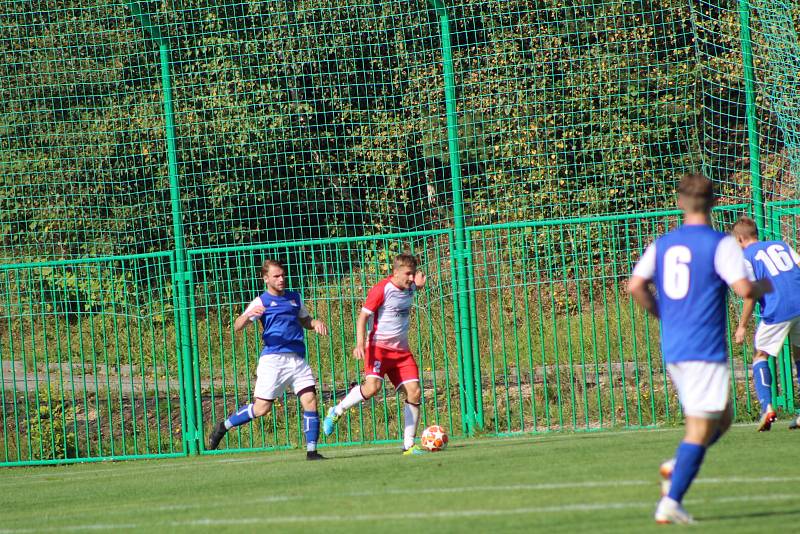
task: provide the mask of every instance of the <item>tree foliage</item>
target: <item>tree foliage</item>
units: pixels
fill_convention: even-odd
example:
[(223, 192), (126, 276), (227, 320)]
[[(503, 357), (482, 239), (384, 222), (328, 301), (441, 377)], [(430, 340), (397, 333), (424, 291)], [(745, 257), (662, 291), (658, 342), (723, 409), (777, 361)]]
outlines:
[[(440, 27), (435, 11), (422, 0), (368, 3), (355, 0), (183, 1), (140, 4), (160, 28), (168, 44), (175, 115), (177, 174), (187, 247), (202, 248), (448, 227), (452, 224), (453, 163), (448, 139)], [(734, 148), (714, 177), (724, 183), (741, 167), (743, 102), (735, 90), (740, 71), (734, 13), (675, 0), (571, 4), (558, 0), (460, 0), (449, 6), (455, 69), (459, 170), (468, 224), (646, 211), (670, 206), (675, 174), (700, 166), (723, 145)], [(0, 193), (0, 222), (6, 260), (97, 256), (174, 249), (159, 43), (151, 39), (126, 4), (41, 1), (36, 10), (20, 12), (9, 2), (0, 3), (9, 36), (0, 40), (5, 63), (0, 67), (0, 151), (5, 181)], [(729, 183), (729, 197), (742, 196), (737, 184)]]

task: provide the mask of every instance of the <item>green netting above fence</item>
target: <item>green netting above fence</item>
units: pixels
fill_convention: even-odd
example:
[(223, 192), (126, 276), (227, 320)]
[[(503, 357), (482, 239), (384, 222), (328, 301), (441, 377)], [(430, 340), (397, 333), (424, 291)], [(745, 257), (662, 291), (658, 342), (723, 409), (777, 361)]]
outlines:
[[(662, 209), (670, 206), (676, 174), (702, 168), (721, 184), (727, 203), (751, 198), (738, 4), (734, 2), (602, 2), (568, 6), (556, 1), (456, 1), (445, 6), (449, 24), (448, 44), (443, 41), (441, 13), (424, 1), (119, 2), (30, 2), (0, 1), (2, 65), (0, 71), (3, 184), (0, 201), (4, 261), (65, 258), (171, 250), (175, 247), (168, 149), (174, 146), (174, 175), (188, 249), (445, 228), (463, 211), (466, 225)], [(792, 6), (759, 0), (754, 34), (766, 176), (789, 170), (796, 118), (790, 90), (796, 35), (790, 27)], [(452, 52), (456, 130), (448, 130), (444, 64)], [(787, 196), (790, 177), (780, 174), (776, 194)], [(453, 206), (453, 185), (463, 189), (463, 204)], [(167, 95), (174, 115), (168, 120)]]

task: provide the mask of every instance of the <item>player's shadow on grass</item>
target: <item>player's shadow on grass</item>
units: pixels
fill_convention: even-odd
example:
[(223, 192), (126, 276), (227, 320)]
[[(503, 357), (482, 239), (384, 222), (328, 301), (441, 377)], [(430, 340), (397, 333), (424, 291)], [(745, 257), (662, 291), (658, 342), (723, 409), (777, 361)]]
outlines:
[[(401, 455), (400, 449), (395, 450), (393, 449), (386, 449), (388, 450), (374, 451), (376, 450), (355, 452), (354, 454), (350, 454), (348, 450), (345, 454), (341, 454), (326, 456), (330, 459), (342, 459), (366, 457), (387, 456), (397, 456)], [(322, 454), (326, 452), (325, 450), (321, 450)], [(328, 451), (329, 455), (333, 451)], [(341, 452), (345, 452), (343, 449)]]
[(787, 516), (796, 516), (800, 517), (800, 509), (795, 510), (769, 511), (744, 513), (738, 514), (715, 515), (711, 516), (696, 516), (698, 523), (705, 523), (709, 521), (739, 520), (744, 519), (754, 519), (764, 517)]

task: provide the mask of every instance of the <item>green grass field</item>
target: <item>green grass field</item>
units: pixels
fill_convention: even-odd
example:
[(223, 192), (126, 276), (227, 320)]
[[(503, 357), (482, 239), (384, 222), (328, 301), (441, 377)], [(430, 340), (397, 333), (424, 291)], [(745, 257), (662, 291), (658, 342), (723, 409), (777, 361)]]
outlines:
[[(401, 457), (397, 445), (324, 449), (328, 462), (307, 462), (300, 450), (252, 454), (220, 455), (175, 459), (0, 470), (0, 533), (47, 531), (190, 531), (351, 532), (375, 529), (379, 532), (543, 532), (642, 532), (681, 528), (657, 526), (651, 518), (659, 492), (657, 468), (661, 460), (670, 456), (683, 433), (679, 427), (658, 430), (477, 439), (452, 442), (448, 451), (417, 457)], [(699, 522), (692, 531), (759, 532), (790, 531), (800, 520), (800, 469), (796, 461), (800, 433), (786, 430), (786, 421), (779, 421), (770, 433), (758, 434), (752, 425), (737, 426), (709, 452), (699, 477), (684, 502)]]

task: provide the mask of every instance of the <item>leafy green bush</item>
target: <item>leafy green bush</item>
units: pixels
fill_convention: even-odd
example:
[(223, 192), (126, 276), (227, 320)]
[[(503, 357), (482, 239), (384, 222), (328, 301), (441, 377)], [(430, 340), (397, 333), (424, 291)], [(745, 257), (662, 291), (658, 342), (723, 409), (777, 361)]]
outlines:
[[(170, 45), (175, 116), (177, 169), (187, 247), (197, 248), (378, 233), (451, 226), (453, 217), (451, 162), (447, 136), (441, 44), (436, 13), (424, 2), (391, 1), (368, 5), (352, 0), (302, 0), (294, 3), (185, 0), (176, 4), (142, 3)], [(736, 10), (708, 12), (704, 5), (667, 0), (654, 3), (616, 1), (568, 7), (559, 0), (460, 1), (449, 4), (455, 67), (460, 167), (467, 221), (474, 224), (652, 210), (670, 206), (675, 174), (708, 162), (731, 200), (746, 194), (728, 174), (744, 152)], [(0, 49), (11, 61), (0, 74), (3, 108), (0, 151), (10, 186), (0, 189), (1, 244), (16, 258), (66, 258), (162, 251), (174, 248), (158, 46), (124, 4), (110, 3), (77, 9), (78, 3), (46, 0), (35, 11), (7, 13), (9, 38), (0, 41)]]
[(34, 459), (48, 460), (55, 459), (75, 458), (78, 454), (76, 434), (69, 428), (75, 419), (74, 410), (59, 397), (56, 389), (39, 391), (37, 402), (38, 408), (28, 418), (28, 430), (32, 448), (31, 455)]

